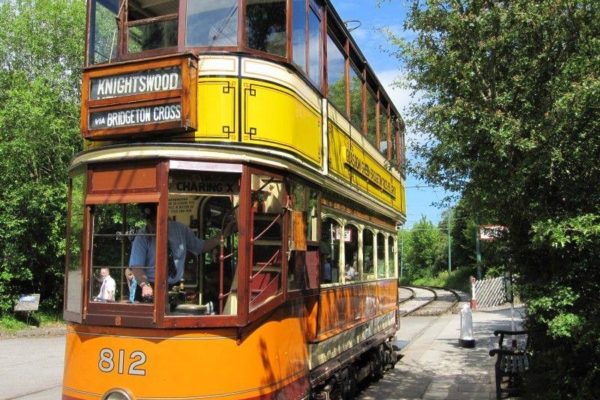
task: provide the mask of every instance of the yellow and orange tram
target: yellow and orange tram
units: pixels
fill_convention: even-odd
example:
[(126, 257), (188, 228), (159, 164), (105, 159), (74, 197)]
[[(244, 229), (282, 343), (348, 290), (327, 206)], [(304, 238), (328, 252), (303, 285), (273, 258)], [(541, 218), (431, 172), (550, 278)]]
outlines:
[(398, 283), (397, 228), (405, 219), (403, 162), (404, 152), (404, 125), (398, 113), (329, 1), (309, 0), (88, 0), (86, 63), (83, 73), (81, 130), (86, 149), (71, 162), (64, 314), (68, 324), (63, 390), (63, 400), (222, 399), (319, 399), (352, 398), (358, 381), (379, 376), (397, 360), (390, 342), (399, 326), (397, 311)]

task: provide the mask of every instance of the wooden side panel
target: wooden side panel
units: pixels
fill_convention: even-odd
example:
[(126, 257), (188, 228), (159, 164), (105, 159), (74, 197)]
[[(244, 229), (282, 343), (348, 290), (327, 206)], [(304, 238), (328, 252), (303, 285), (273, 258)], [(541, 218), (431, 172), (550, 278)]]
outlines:
[(129, 191), (158, 191), (158, 183), (157, 170), (155, 165), (139, 165), (135, 164), (115, 168), (105, 169), (92, 169), (91, 174), (89, 194), (110, 193)]
[(323, 290), (319, 302), (319, 313), (317, 341), (326, 339), (354, 326), (365, 322), (385, 313), (395, 309), (397, 300), (397, 286), (396, 279), (360, 283), (341, 287), (337, 286)]

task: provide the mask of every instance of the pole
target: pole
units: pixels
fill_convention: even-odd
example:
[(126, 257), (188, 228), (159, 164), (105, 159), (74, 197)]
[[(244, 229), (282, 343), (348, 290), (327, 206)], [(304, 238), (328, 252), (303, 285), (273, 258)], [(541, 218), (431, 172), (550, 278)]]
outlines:
[(451, 224), (452, 214), (452, 210), (451, 208), (449, 212), (448, 223), (448, 272), (451, 273), (452, 269), (452, 261), (451, 248), (452, 244), (451, 233)]
[(480, 245), (479, 228), (479, 224), (477, 224), (476, 227), (476, 254), (477, 274), (477, 279), (481, 281), (481, 272), (482, 274), (481, 267), (481, 256)]

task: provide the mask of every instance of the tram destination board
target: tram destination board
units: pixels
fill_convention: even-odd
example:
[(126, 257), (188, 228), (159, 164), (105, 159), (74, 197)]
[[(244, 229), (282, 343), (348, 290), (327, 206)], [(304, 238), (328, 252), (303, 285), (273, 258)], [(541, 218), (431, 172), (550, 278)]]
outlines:
[(95, 112), (90, 114), (89, 128), (92, 130), (97, 129), (102, 129), (119, 128), (139, 125), (151, 123), (157, 124), (175, 121), (181, 121), (181, 104), (170, 104), (168, 105), (155, 105), (144, 107), (138, 107), (129, 109), (125, 109)]
[(81, 126), (83, 136), (88, 139), (95, 140), (111, 139), (136, 134), (159, 134), (195, 130), (197, 125), (196, 107), (197, 61), (191, 54), (182, 56), (170, 57), (143, 64), (134, 63), (122, 65), (112, 65), (101, 68), (95, 68), (84, 72), (84, 76)]

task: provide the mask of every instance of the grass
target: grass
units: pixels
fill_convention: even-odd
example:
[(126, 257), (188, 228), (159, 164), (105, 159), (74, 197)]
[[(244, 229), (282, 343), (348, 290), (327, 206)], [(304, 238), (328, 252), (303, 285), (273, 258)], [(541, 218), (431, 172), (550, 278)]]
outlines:
[(409, 285), (424, 286), (447, 288), (458, 290), (465, 292), (470, 292), (470, 284), (469, 277), (474, 273), (468, 268), (460, 268), (449, 273), (448, 271), (444, 271), (433, 277), (428, 277), (420, 278), (408, 283)]
[(33, 327), (54, 327), (63, 325), (63, 321), (62, 316), (57, 314), (38, 311), (33, 313), (28, 317), (24, 314), (8, 314), (0, 316), (0, 333), (14, 333), (21, 330), (29, 329)]

